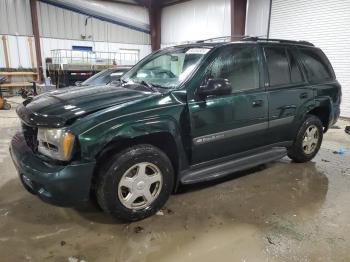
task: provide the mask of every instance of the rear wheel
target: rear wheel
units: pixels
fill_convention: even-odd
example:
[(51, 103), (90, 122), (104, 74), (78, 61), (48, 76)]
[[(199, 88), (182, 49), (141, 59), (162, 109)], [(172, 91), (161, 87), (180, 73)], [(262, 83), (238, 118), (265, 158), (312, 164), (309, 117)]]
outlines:
[(174, 182), (174, 173), (172, 165), (168, 157), (162, 151), (155, 147), (150, 145), (139, 145), (127, 149), (114, 156), (104, 164), (99, 173), (97, 188), (97, 200), (102, 209), (115, 217), (124, 221), (134, 221), (142, 219), (152, 215), (158, 211), (165, 203), (169, 197), (172, 191)]
[(312, 115), (308, 115), (299, 130), (296, 138), (292, 146), (288, 152), (288, 156), (293, 160), (300, 163), (307, 162), (314, 158), (318, 152), (320, 148), (322, 142), (323, 136), (323, 127), (322, 123), (318, 117)]

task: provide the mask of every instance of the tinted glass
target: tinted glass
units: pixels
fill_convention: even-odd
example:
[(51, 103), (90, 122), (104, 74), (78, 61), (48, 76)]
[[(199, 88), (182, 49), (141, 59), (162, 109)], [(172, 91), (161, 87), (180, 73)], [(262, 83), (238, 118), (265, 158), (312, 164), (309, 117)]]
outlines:
[(169, 48), (153, 54), (138, 64), (125, 74), (121, 79), (125, 82), (132, 82), (137, 83), (146, 82), (147, 84), (154, 85), (160, 88), (172, 89), (177, 87), (186, 80), (200, 63), (202, 59), (210, 50), (209, 48), (204, 48), (180, 47), (178, 48)]
[(264, 50), (267, 62), (268, 71), (269, 75), (270, 85), (271, 86), (283, 85), (290, 84), (290, 72), (288, 60), (285, 48), (281, 47), (265, 47)]
[(328, 60), (323, 53), (323, 52), (317, 49), (311, 49), (302, 48), (298, 49), (300, 50), (301, 57), (305, 65), (306, 71), (307, 76), (310, 82), (318, 82), (326, 80), (329, 80), (333, 78), (333, 71), (330, 64)]
[(233, 91), (240, 91), (259, 88), (259, 78), (258, 57), (257, 48), (254, 46), (247, 46), (243, 47), (233, 47), (225, 48), (218, 56), (210, 66), (206, 75), (206, 79), (212, 79), (219, 78), (228, 79), (232, 85)]
[(293, 83), (299, 83), (303, 81), (302, 75), (296, 59), (294, 51), (288, 50), (289, 60), (290, 65), (291, 81)]

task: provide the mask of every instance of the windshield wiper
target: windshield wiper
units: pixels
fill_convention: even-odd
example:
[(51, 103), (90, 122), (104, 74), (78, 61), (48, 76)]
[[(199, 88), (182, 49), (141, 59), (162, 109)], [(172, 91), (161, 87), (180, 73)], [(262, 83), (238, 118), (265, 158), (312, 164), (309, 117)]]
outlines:
[(152, 87), (159, 88), (164, 88), (164, 87), (158, 84), (150, 83), (148, 84), (152, 86)]
[(164, 88), (161, 85), (150, 83), (144, 80), (140, 81), (141, 82), (132, 81), (128, 80), (130, 81), (122, 80), (121, 78), (121, 82), (124, 84), (128, 84), (132, 83), (141, 85), (145, 87), (153, 92), (158, 92), (160, 91), (156, 89), (158, 88)]
[(140, 84), (146, 87), (150, 90), (154, 92), (160, 92), (156, 89), (154, 88), (157, 87), (156, 85), (149, 83), (143, 80), (141, 82), (137, 82)]

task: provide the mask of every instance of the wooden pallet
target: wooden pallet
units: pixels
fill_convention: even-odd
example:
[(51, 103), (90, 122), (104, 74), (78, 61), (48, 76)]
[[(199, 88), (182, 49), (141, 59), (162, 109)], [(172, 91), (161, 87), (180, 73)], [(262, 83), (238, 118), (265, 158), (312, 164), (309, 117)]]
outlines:
[(31, 71), (25, 72), (20, 72), (14, 71), (16, 72), (0, 72), (0, 76), (31, 76), (35, 77), (33, 76), (38, 76), (38, 73), (34, 72), (29, 72)]
[[(12, 77), (22, 77), (20, 76), (27, 77), (32, 77), (34, 81), (38, 81), (39, 79), (39, 74), (37, 72), (27, 71), (22, 71), (24, 72), (19, 71), (15, 71), (9, 72), (4, 71), (0, 72), (0, 77), (3, 76), (7, 76), (8, 78), (8, 80), (11, 84)], [(15, 83), (17, 82), (12, 82)]]
[[(5, 71), (1, 71), (3, 72), (0, 72), (0, 77), (3, 76), (7, 76), (9, 81), (10, 82), (6, 83), (0, 84), (0, 87), (3, 88), (11, 89), (14, 88), (28, 87), (32, 87), (34, 85), (30, 82), (12, 82), (12, 77), (22, 77), (20, 76), (27, 77), (33, 77), (33, 80), (36, 81), (38, 80), (39, 75), (37, 72), (29, 71), (13, 71), (9, 72)], [(5, 89), (4, 92), (6, 92)]]
[(33, 84), (29, 82), (11, 82), (13, 83), (8, 83), (0, 84), (0, 87), (5, 88), (12, 88), (25, 87), (29, 87), (33, 86)]

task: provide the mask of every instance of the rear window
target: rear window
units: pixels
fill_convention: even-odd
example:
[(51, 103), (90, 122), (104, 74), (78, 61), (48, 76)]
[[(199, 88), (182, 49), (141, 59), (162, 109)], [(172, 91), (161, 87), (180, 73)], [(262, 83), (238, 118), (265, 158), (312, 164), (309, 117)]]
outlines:
[(288, 59), (286, 51), (284, 47), (265, 47), (264, 50), (267, 62), (267, 64), (269, 75), (270, 86), (277, 86), (290, 84), (290, 72)]
[(290, 48), (280, 47), (265, 47), (264, 50), (266, 58), (267, 66), (269, 75), (270, 87), (276, 87), (300, 83), (304, 81), (299, 65), (296, 58), (294, 48), (292, 51)]
[(292, 51), (291, 49), (287, 49), (289, 60), (290, 65), (291, 83), (299, 83), (303, 82), (303, 79), (302, 74), (300, 70), (294, 50)]
[(305, 66), (307, 76), (309, 81), (315, 83), (334, 79), (333, 69), (332, 68), (327, 58), (321, 50), (317, 49), (303, 48), (299, 48), (301, 58)]

